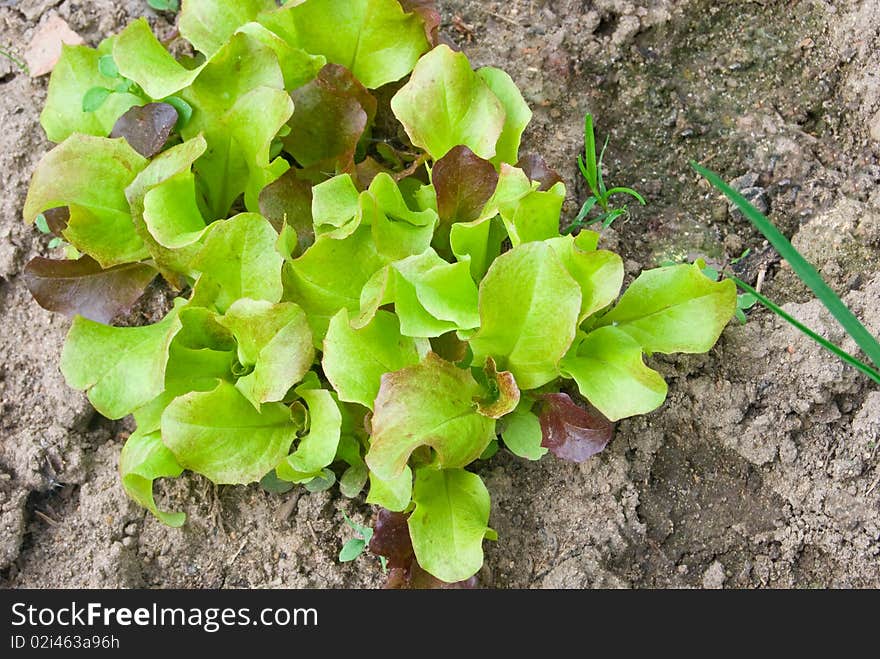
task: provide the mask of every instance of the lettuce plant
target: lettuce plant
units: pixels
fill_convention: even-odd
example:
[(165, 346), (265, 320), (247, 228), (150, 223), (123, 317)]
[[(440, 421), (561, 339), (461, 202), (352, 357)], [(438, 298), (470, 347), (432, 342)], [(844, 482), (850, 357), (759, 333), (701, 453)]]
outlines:
[[(473, 69), (465, 55), (437, 42), (438, 15), (429, 1), (400, 0), (297, 0), (278, 7), (273, 0), (184, 0), (178, 30), (195, 54), (174, 58), (141, 19), (95, 48), (67, 46), (51, 80), (41, 123), (56, 147), (38, 164), (23, 215), (64, 239), (66, 259), (31, 261), (24, 276), (39, 305), (74, 318), (60, 364), (70, 387), (85, 391), (96, 410), (111, 420), (133, 415), (138, 427), (121, 450), (120, 473), (125, 492), (169, 526), (184, 524), (184, 514), (158, 508), (153, 482), (192, 471), (220, 484), (301, 484), (313, 492), (338, 482), (342, 493), (382, 507), (397, 544), (381, 533), (361, 541), (386, 552), (402, 583), (463, 582), (481, 569), (484, 539), (491, 538), (489, 492), (471, 466), (501, 447), (535, 461), (547, 453), (580, 463), (603, 449), (612, 438), (613, 421), (657, 409), (666, 399), (667, 385), (644, 361), (644, 353), (704, 352), (711, 348), (736, 309), (735, 284), (710, 280), (695, 265), (672, 266), (644, 272), (620, 295), (625, 272), (620, 256), (598, 248), (599, 234), (560, 235), (565, 186), (538, 156), (519, 156), (520, 139), (532, 115), (510, 76), (496, 68)], [(160, 275), (177, 296), (164, 318), (150, 326), (124, 328), (110, 324)]]

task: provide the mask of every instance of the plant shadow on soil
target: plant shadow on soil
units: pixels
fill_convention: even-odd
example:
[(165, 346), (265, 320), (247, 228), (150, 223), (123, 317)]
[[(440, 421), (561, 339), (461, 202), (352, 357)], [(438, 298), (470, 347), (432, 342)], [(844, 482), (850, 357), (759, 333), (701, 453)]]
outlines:
[[(541, 151), (568, 183), (567, 218), (572, 218), (587, 192), (575, 169), (585, 111), (595, 114), (600, 135), (611, 133), (607, 179), (645, 192), (650, 204), (604, 234), (604, 245), (623, 254), (629, 277), (666, 259), (706, 257), (717, 265), (753, 249), (741, 266), (747, 278), (763, 277), (766, 290), (792, 313), (851, 350), (852, 346), (753, 230), (687, 168), (689, 158), (703, 161), (768, 205), (771, 216), (877, 335), (880, 329), (880, 82), (870, 72), (880, 69), (880, 9), (875, 2), (650, 0), (517, 0), (506, 2), (441, 1), (444, 37), (462, 47), (477, 65), (499, 65), (511, 73), (536, 113), (523, 150)], [(766, 312), (753, 312), (747, 326), (732, 324), (709, 356), (655, 357), (653, 363), (670, 381), (670, 401), (654, 415), (622, 422), (609, 450), (583, 466), (553, 461), (526, 463), (504, 453), (480, 468), (493, 497), (492, 521), (501, 541), (488, 544), (482, 584), (493, 587), (751, 587), (880, 586), (880, 470), (880, 391)], [(348, 533), (340, 510), (365, 523), (370, 507), (335, 493), (270, 495), (257, 488), (215, 487), (195, 476), (158, 486), (164, 506), (190, 514), (184, 529), (167, 529), (124, 497), (115, 468), (130, 422), (112, 423), (95, 416), (84, 397), (67, 389), (56, 366), (68, 322), (36, 307), (19, 276), (29, 257), (47, 253), (46, 239), (19, 220), (30, 171), (49, 147), (37, 123), (47, 80), (31, 80), (8, 61), (0, 59), (0, 166), (6, 177), (0, 212), (0, 584), (10, 587), (375, 587), (383, 582), (377, 561), (367, 557), (343, 566), (335, 558)], [(55, 11), (92, 44), (145, 12), (160, 33), (172, 27), (140, 2), (26, 0), (0, 3), (0, 44), (22, 52), (37, 25)], [(159, 289), (142, 302), (129, 322), (151, 318), (167, 303)]]

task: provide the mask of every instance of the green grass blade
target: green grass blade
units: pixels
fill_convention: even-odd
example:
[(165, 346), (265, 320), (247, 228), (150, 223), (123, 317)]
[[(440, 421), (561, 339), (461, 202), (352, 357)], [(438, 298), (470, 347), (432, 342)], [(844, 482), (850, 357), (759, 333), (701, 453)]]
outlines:
[(857, 369), (879, 384), (880, 384), (880, 374), (868, 365), (843, 350), (803, 324), (790, 315), (769, 299), (741, 280), (735, 277), (728, 277), (733, 281), (743, 290), (755, 297), (758, 302), (775, 313), (803, 333), (850, 365)]
[(616, 187), (612, 189), (607, 191), (607, 196), (610, 197), (617, 194), (625, 194), (630, 196), (636, 199), (642, 206), (646, 206), (646, 201), (642, 195), (633, 189), (628, 187)]
[(789, 262), (793, 270), (827, 308), (875, 366), (880, 366), (880, 344), (877, 340), (854, 315), (831, 288), (825, 282), (813, 266), (798, 252), (778, 229), (740, 194), (726, 183), (715, 173), (692, 161), (691, 166), (715, 187), (726, 195), (767, 239), (785, 260)]
[(598, 197), (597, 176), (597, 161), (595, 137), (592, 114), (587, 114), (585, 118), (585, 162), (586, 168), (585, 177), (594, 195)]
[(610, 135), (607, 135), (597, 163), (597, 183), (599, 192), (598, 196), (603, 207), (607, 209), (608, 193), (604, 181), (602, 172), (605, 154), (610, 141)]

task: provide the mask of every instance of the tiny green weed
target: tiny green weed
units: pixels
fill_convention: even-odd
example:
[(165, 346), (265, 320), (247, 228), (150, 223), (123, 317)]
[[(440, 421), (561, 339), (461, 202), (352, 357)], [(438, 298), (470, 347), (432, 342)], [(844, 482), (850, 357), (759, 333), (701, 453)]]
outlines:
[[(607, 137), (601, 151), (597, 156), (596, 141), (592, 114), (587, 114), (585, 118), (585, 156), (578, 156), (578, 164), (582, 175), (587, 182), (592, 195), (586, 200), (574, 222), (563, 234), (570, 234), (588, 225), (600, 223), (606, 228), (619, 218), (628, 214), (628, 206), (614, 207), (611, 202), (612, 197), (620, 194), (627, 195), (635, 199), (642, 205), (646, 204), (645, 198), (633, 189), (628, 187), (615, 187), (608, 189), (604, 181), (602, 170), (604, 156), (611, 136)], [(597, 206), (601, 212), (598, 216), (588, 219), (589, 215)]]

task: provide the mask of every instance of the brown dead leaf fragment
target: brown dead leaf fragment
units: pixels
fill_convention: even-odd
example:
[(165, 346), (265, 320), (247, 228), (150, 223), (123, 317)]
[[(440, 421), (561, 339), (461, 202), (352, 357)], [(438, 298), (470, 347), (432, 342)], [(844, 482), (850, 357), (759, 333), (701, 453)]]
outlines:
[(66, 22), (56, 14), (53, 13), (46, 22), (38, 28), (24, 54), (24, 58), (29, 68), (30, 77), (36, 78), (51, 72), (60, 58), (63, 44), (72, 45), (80, 45), (84, 43), (82, 37), (72, 30)]
[(146, 158), (150, 158), (159, 153), (167, 142), (178, 120), (178, 111), (172, 106), (165, 103), (151, 103), (141, 107), (136, 105), (123, 114), (117, 121), (110, 135), (111, 138), (124, 138), (134, 150)]
[(540, 415), (540, 422), (543, 434), (542, 446), (546, 448), (558, 458), (577, 463), (581, 463), (604, 450), (613, 437), (614, 425), (597, 412), (591, 413), (579, 406), (565, 393), (542, 395), (543, 405)]

